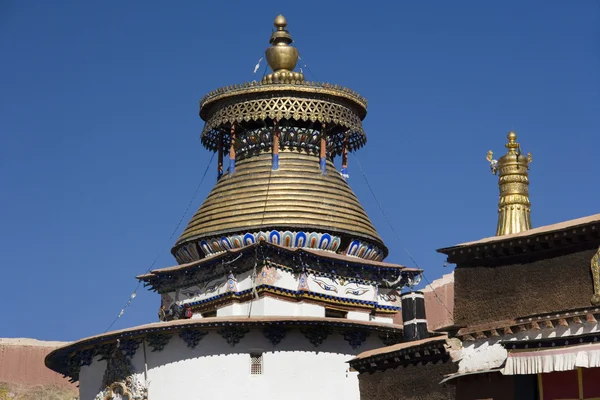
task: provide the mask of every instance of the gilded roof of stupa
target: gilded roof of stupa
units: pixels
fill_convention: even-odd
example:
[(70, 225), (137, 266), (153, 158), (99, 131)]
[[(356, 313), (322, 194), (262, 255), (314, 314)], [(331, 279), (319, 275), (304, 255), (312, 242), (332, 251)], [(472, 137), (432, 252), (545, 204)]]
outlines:
[(299, 53), (292, 43), (285, 18), (279, 15), (265, 56), (273, 72), (263, 77), (262, 81), (230, 86), (210, 92), (200, 101), (200, 116), (206, 122), (201, 135), (202, 144), (219, 155), (219, 171), (223, 168), (222, 154), (230, 154), (230, 171), (219, 176), (218, 182), (177, 241), (172, 251), (179, 262), (183, 263), (261, 240), (292, 247), (306, 247), (354, 255), (378, 261), (387, 255), (387, 250), (361, 205), (344, 178), (333, 164), (334, 157), (359, 149), (367, 142), (361, 123), (366, 115), (366, 100), (354, 91), (340, 86), (323, 83), (305, 82), (303, 73), (294, 71)]
[(179, 239), (178, 244), (200, 237), (209, 237), (234, 232), (259, 230), (274, 227), (290, 230), (324, 230), (330, 232), (338, 232), (383, 244), (379, 236), (351, 188), (337, 171), (332, 163), (328, 162), (327, 174), (321, 174), (318, 162), (310, 155), (293, 152), (280, 153), (281, 164), (277, 171), (271, 171), (271, 154), (265, 153), (241, 161), (232, 175), (225, 174), (215, 186), (205, 201), (193, 217)]

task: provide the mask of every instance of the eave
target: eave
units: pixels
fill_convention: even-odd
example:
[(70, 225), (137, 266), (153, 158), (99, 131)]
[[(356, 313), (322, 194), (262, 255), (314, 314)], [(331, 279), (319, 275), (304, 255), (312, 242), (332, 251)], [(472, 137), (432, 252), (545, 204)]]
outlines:
[[(272, 259), (276, 256), (288, 258), (295, 261), (289, 268), (296, 272), (307, 270), (313, 271), (321, 275), (330, 277), (345, 276), (352, 280), (373, 280), (384, 286), (383, 279), (394, 281), (401, 277), (405, 282), (423, 272), (419, 269), (409, 268), (397, 264), (375, 261), (325, 251), (299, 248), (291, 248), (280, 246), (266, 242), (261, 242), (238, 249), (232, 249), (214, 256), (189, 263), (166, 268), (157, 269), (137, 277), (146, 286), (150, 286), (153, 290), (161, 292), (178, 280), (183, 280), (187, 285), (221, 276), (225, 273), (223, 267), (236, 273), (244, 272), (253, 268), (253, 263), (244, 262), (243, 256), (250, 257), (260, 257), (260, 266), (263, 262), (273, 264)], [(311, 260), (316, 262), (307, 264)]]
[(77, 381), (79, 377), (79, 368), (84, 365), (89, 365), (95, 357), (102, 356), (116, 345), (136, 342), (138, 345), (152, 335), (179, 335), (183, 332), (198, 331), (204, 332), (217, 331), (221, 328), (244, 328), (263, 329), (267, 327), (279, 326), (285, 329), (308, 329), (322, 327), (341, 332), (354, 332), (358, 331), (377, 334), (384, 345), (389, 345), (400, 342), (402, 338), (402, 326), (398, 325), (367, 321), (358, 321), (345, 319), (318, 317), (262, 317), (229, 316), (206, 318), (177, 320), (153, 323), (101, 334), (70, 343), (53, 351), (46, 357), (45, 362), (46, 367), (71, 378), (72, 381)]
[(499, 260), (518, 257), (528, 257), (533, 253), (560, 251), (571, 248), (595, 246), (600, 240), (600, 214), (590, 216), (556, 224), (544, 226), (516, 234), (501, 236), (496, 236), (439, 249), (437, 251), (448, 256), (448, 262), (456, 264), (462, 263), (471, 264), (478, 262), (486, 263), (492, 260)]
[(483, 339), (496, 338), (507, 335), (512, 335), (532, 330), (553, 329), (572, 325), (595, 324), (600, 317), (600, 308), (595, 307), (581, 309), (567, 310), (559, 312), (540, 314), (517, 318), (512, 320), (506, 320), (473, 326), (469, 326), (462, 328), (455, 335), (464, 341), (473, 341)]
[(359, 354), (357, 357), (349, 361), (350, 366), (361, 373), (372, 373), (402, 366), (425, 364), (431, 362), (435, 363), (440, 361), (445, 362), (449, 360), (450, 356), (446, 349), (447, 341), (447, 335), (440, 335), (410, 342), (405, 342)]

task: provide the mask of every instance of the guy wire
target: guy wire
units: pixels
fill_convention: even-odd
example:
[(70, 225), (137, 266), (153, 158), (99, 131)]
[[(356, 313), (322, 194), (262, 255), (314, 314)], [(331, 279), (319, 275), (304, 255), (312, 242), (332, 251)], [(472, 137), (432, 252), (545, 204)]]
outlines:
[[(356, 161), (362, 176), (377, 205), (385, 220), (388, 225), (403, 249), (417, 269), (421, 269), (416, 261), (412, 256), (408, 250), (404, 245), (398, 234), (391, 223), (388, 217), (375, 194), (368, 180), (360, 162), (358, 158), (354, 152), (351, 153)], [(430, 282), (425, 275), (424, 270), (422, 275), (425, 280), (440, 304), (442, 304), (445, 309), (452, 318), (453, 320), (454, 318), (453, 314), (441, 299), (432, 286)]]

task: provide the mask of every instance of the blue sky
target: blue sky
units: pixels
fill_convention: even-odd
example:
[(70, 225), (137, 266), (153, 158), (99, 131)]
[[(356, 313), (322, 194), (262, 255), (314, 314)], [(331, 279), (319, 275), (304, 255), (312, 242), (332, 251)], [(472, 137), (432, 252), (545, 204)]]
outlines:
[[(136, 1), (5, 1), (0, 2), (0, 189), (0, 267), (2, 271), (0, 301), (4, 306), (0, 337), (32, 337), (51, 340), (73, 340), (105, 331), (137, 285), (134, 276), (145, 271), (158, 254), (157, 268), (174, 265), (169, 237), (185, 210), (211, 156), (198, 141), (203, 124), (197, 114), (198, 100), (207, 92), (221, 86), (261, 78), (251, 72), (267, 46), (274, 17), (283, 12), (304, 61), (309, 67), (308, 79), (342, 84), (356, 90), (369, 99), (369, 114), (364, 122), (369, 141), (357, 156), (401, 243), (386, 223), (351, 156), (349, 181), (390, 250), (388, 260), (412, 266), (402, 247), (407, 248), (431, 281), (452, 270), (434, 249), (495, 234), (497, 183), (485, 160), (486, 151), (502, 152), (508, 130), (516, 130), (524, 151), (534, 153), (530, 174), (533, 224), (539, 226), (600, 212), (597, 162), (600, 136), (600, 3), (592, 0), (564, 1), (346, 1), (342, 8), (332, 1), (264, 2)], [(160, 296), (142, 289), (114, 329), (155, 321)], [(180, 230), (215, 183), (214, 164)]]

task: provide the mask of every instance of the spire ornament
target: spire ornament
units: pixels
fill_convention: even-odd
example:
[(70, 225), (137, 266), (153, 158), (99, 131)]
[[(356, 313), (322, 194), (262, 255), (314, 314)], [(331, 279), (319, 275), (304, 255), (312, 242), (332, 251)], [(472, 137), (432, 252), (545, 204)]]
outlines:
[[(342, 156), (343, 174), (347, 175), (347, 155), (363, 147), (368, 139), (361, 124), (367, 113), (367, 100), (350, 89), (329, 83), (305, 81), (303, 74), (294, 71), (300, 59), (283, 16), (277, 16), (265, 57), (272, 71), (260, 82), (255, 81), (219, 88), (204, 96), (200, 102), (200, 116), (205, 122), (200, 141), (207, 149), (218, 153), (218, 182), (171, 250), (179, 263), (187, 263), (213, 253), (242, 246), (248, 233), (254, 241), (257, 232), (297, 233), (313, 232), (314, 228), (323, 226), (327, 234), (347, 243), (349, 254), (382, 259), (387, 255), (387, 249), (353, 192), (335, 168), (335, 157)], [(312, 242), (304, 238), (305, 246), (320, 246), (319, 242)], [(227, 154), (230, 160), (230, 169), (223, 165)]]
[(499, 184), (498, 222), (496, 234), (498, 236), (516, 233), (531, 229), (530, 208), (530, 204), (528, 188), (529, 182), (528, 175), (529, 165), (532, 161), (531, 152), (525, 156), (522, 154), (520, 145), (517, 141), (517, 135), (512, 131), (507, 135), (508, 143), (504, 144), (507, 149), (507, 153), (498, 160), (493, 159), (493, 152), (489, 150), (486, 158), (490, 165), (491, 170), (494, 175), (499, 175), (498, 185)]
[(266, 58), (269, 65), (274, 72), (263, 77), (263, 83), (287, 83), (285, 84), (300, 82), (304, 82), (304, 75), (299, 72), (292, 72), (296, 65), (299, 57), (297, 49), (290, 45), (293, 41), (292, 37), (287, 30), (287, 21), (283, 15), (280, 15), (275, 18), (274, 24), (277, 29), (272, 34), (269, 42), (272, 46), (266, 50)]

